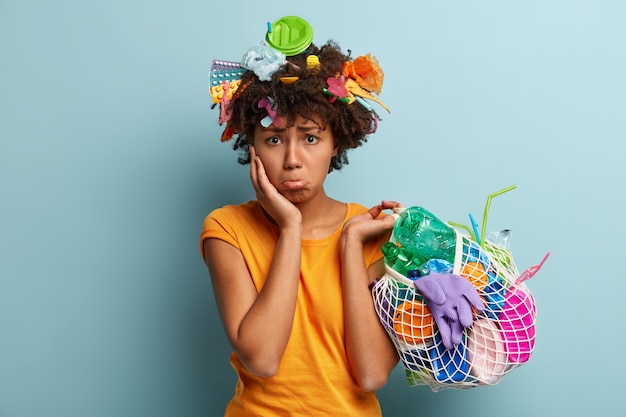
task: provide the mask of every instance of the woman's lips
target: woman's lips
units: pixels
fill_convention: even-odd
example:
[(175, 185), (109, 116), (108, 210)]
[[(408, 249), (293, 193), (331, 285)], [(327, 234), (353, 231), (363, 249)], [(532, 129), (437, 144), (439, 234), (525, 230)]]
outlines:
[(304, 180), (287, 180), (289, 181), (284, 181), (282, 184), (287, 190), (294, 191), (300, 190), (306, 187), (308, 183)]

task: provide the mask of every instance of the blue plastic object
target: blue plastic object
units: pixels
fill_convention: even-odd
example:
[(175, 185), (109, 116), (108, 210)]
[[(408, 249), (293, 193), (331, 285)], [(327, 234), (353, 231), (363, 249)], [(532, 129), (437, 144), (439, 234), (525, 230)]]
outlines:
[(435, 347), (429, 349), (429, 353), (433, 374), (436, 380), (443, 383), (464, 382), (469, 376), (469, 370), (468, 353), (465, 340), (453, 349), (445, 349), (440, 335), (436, 333), (435, 340)]

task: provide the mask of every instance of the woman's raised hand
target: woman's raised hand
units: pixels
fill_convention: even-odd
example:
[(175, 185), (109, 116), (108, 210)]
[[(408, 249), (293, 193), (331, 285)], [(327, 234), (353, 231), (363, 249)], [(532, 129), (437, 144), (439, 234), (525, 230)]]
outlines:
[(342, 234), (344, 238), (353, 238), (358, 240), (363, 243), (368, 240), (392, 229), (395, 221), (394, 217), (390, 216), (378, 216), (385, 210), (392, 210), (402, 208), (401, 204), (394, 201), (388, 201), (384, 200), (379, 204), (373, 207), (366, 213), (350, 218), (344, 225)]

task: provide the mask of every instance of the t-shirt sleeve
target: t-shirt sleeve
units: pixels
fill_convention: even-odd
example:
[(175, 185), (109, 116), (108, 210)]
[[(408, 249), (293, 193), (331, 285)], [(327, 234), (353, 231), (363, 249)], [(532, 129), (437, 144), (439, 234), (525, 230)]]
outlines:
[(202, 230), (200, 236), (200, 249), (203, 260), (206, 262), (204, 251), (204, 240), (211, 238), (216, 238), (224, 241), (236, 247), (239, 247), (237, 237), (234, 230), (231, 226), (229, 221), (231, 216), (229, 210), (226, 208), (218, 208), (210, 213), (205, 219), (202, 226)]

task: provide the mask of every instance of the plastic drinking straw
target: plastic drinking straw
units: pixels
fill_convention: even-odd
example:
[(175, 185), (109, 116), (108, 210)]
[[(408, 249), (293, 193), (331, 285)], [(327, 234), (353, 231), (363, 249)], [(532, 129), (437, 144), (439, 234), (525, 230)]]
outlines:
[(481, 232), (482, 240), (478, 242), (482, 247), (484, 241), (484, 237), (486, 232), (487, 220), (488, 212), (490, 207), (491, 201), (493, 198), (514, 189), (518, 186), (512, 185), (508, 187), (493, 193), (488, 196), (485, 207), (482, 223)]
[(475, 238), (476, 242), (480, 244), (481, 241), (480, 236), (478, 230), (478, 226), (472, 214), (470, 213), (469, 212), (469, 217), (471, 225), (475, 235)]
[(448, 221), (448, 224), (451, 226), (466, 230), (472, 239), (478, 242), (478, 241), (476, 238), (476, 236), (472, 230), (469, 226), (451, 221)]

